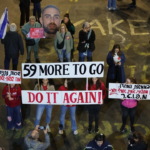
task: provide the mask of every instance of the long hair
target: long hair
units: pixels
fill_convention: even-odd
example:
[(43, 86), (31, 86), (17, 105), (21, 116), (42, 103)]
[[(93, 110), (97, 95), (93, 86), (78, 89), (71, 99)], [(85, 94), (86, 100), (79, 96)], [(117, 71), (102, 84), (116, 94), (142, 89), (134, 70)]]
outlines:
[(75, 89), (75, 85), (73, 79), (67, 78), (69, 79), (66, 79), (63, 81), (67, 80), (67, 89), (71, 91)]
[(103, 141), (104, 143), (105, 139), (105, 135), (101, 133), (99, 134), (97, 134), (94, 139), (97, 141)]
[[(96, 90), (101, 89), (101, 83), (99, 79), (97, 77), (98, 80), (96, 82)], [(92, 77), (89, 82), (89, 89), (90, 91), (93, 84), (93, 82)]]
[(119, 44), (115, 44), (113, 47), (113, 50), (112, 48), (111, 52), (114, 57), (115, 51), (116, 48), (119, 49), (118, 56), (121, 56), (121, 49)]
[(126, 78), (129, 79), (133, 84), (137, 84), (137, 81), (135, 77), (128, 77), (130, 78)]
[(68, 30), (65, 24), (66, 23), (62, 23), (59, 28), (59, 32), (61, 33), (61, 27), (65, 26), (63, 27), (65, 27), (65, 32), (69, 31)]
[(135, 144), (139, 144), (143, 142), (147, 143), (147, 142), (142, 133), (137, 131), (133, 133), (133, 137), (134, 139), (138, 139), (138, 142)]
[(69, 17), (69, 13), (65, 13), (64, 17), (68, 17), (66, 18), (71, 19)]

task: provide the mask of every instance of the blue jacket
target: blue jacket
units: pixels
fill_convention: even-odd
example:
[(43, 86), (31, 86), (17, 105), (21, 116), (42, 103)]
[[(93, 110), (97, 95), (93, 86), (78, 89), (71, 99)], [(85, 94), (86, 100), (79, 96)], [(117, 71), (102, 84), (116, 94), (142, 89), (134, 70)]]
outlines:
[(106, 140), (104, 142), (101, 146), (100, 148), (95, 141), (95, 138), (94, 140), (90, 141), (86, 147), (85, 150), (113, 150), (113, 148), (111, 144)]
[[(110, 51), (107, 56), (107, 63), (109, 66), (107, 74), (107, 78), (106, 85), (108, 85), (108, 81), (110, 80), (114, 80), (115, 76), (115, 66), (112, 54)], [(121, 83), (125, 83), (126, 80), (125, 75), (124, 69), (125, 57), (124, 53), (122, 51), (121, 58), (121, 67), (120, 65), (121, 69), (121, 73), (122, 75), (121, 80), (122, 78)]]

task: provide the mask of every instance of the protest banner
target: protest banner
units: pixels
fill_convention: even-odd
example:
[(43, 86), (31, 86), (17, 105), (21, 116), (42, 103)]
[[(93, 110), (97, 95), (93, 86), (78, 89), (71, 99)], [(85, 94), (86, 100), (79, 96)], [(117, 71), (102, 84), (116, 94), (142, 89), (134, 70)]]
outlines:
[(30, 38), (43, 38), (44, 36), (44, 29), (42, 28), (30, 28)]
[(28, 78), (35, 78), (33, 79), (42, 78), (40, 79), (45, 78), (80, 78), (97, 77), (103, 77), (104, 75), (104, 62), (69, 62), (65, 63), (42, 63), (38, 64), (34, 63), (22, 63), (22, 77), (27, 79)]
[(10, 70), (6, 70), (0, 69), (0, 81), (1, 83), (12, 84), (21, 84), (21, 71)]
[(91, 91), (32, 91), (22, 90), (22, 103), (25, 104), (44, 104), (61, 105), (76, 105), (93, 104), (103, 104), (102, 96), (102, 92), (101, 90)]
[(150, 100), (150, 85), (146, 84), (131, 84), (115, 83), (109, 83), (109, 96), (108, 96), (109, 98), (120, 99), (133, 99)]

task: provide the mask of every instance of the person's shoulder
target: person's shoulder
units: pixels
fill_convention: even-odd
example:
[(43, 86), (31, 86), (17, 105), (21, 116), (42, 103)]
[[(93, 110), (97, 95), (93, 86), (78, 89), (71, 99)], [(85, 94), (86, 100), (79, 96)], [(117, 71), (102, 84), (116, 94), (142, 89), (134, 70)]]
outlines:
[(95, 140), (94, 139), (90, 141), (87, 145), (87, 147), (93, 147), (91, 146), (95, 145)]
[(64, 85), (61, 85), (59, 88), (59, 90), (64, 90), (65, 89)]

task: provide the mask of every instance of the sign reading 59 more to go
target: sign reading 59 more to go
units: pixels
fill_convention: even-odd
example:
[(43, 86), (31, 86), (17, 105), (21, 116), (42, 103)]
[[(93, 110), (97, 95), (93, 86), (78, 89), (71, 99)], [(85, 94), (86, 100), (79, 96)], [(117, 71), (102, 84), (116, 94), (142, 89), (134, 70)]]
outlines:
[(22, 78), (79, 78), (96, 77), (103, 77), (104, 75), (104, 62), (68, 62), (66, 63), (42, 63), (38, 64), (32, 63), (31, 64), (25, 63), (22, 64)]

